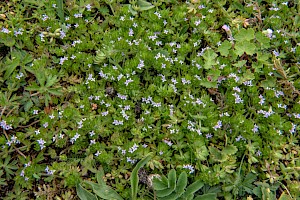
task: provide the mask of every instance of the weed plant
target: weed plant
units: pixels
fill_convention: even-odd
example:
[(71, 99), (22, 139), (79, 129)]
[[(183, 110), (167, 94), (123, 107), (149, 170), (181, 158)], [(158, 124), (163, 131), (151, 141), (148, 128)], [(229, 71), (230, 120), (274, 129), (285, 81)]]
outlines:
[[(171, 0), (146, 1), (142, 0), (5, 0), (0, 2), (0, 148), (0, 197), (4, 199), (78, 199), (76, 188), (80, 182), (91, 193), (91, 189), (84, 181), (96, 182), (96, 174), (103, 168), (103, 180), (124, 199), (131, 198), (130, 175), (136, 164), (150, 152), (154, 155), (139, 172), (138, 199), (164, 199), (148, 184), (153, 174), (179, 176), (189, 185), (195, 182), (203, 184), (195, 194), (204, 197), (206, 193), (221, 199), (300, 199), (299, 171), (300, 167), (299, 153), (300, 85), (300, 5), (299, 1), (263, 0), (220, 0), (216, 1), (202, 0), (181, 1)], [(184, 190), (174, 190), (181, 194)]]

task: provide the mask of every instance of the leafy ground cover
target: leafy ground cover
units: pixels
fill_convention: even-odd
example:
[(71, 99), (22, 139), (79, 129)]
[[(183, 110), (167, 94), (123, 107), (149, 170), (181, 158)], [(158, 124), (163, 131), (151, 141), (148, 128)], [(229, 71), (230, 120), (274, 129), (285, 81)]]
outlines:
[[(300, 167), (299, 153), (300, 83), (300, 34), (300, 5), (298, 1), (263, 0), (253, 1), (225, 0), (213, 1), (195, 0), (187, 1), (161, 0), (148, 2), (143, 0), (77, 0), (21, 0), (8, 0), (0, 2), (0, 106), (1, 110), (0, 161), (0, 197), (4, 199), (96, 199), (100, 197), (110, 199), (137, 199), (157, 199), (231, 199), (300, 199), (299, 171)], [(106, 188), (114, 198), (99, 193), (98, 187)]]

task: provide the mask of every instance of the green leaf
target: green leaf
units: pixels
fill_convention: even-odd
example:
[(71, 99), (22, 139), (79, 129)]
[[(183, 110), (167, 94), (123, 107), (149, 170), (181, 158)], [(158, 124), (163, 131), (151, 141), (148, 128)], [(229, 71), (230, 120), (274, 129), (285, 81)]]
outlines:
[(266, 49), (270, 47), (270, 38), (269, 38), (266, 36), (261, 32), (257, 32), (255, 35), (256, 39), (261, 45), (261, 49)]
[(173, 189), (174, 191), (176, 187), (176, 171), (177, 170), (173, 169), (168, 173), (168, 187)]
[(196, 181), (187, 187), (186, 191), (183, 195), (185, 196), (183, 197), (187, 197), (192, 194), (193, 194), (203, 187), (204, 185), (204, 183), (200, 180), (198, 180)]
[(77, 184), (76, 189), (77, 194), (80, 199), (83, 200), (97, 200), (97, 197), (95, 196), (90, 192), (85, 189), (79, 184)]
[(59, 96), (63, 95), (62, 90), (61, 92), (61, 88), (54, 88), (56, 89), (52, 88), (47, 90), (49, 91), (48, 92), (51, 94)]
[(156, 191), (156, 193), (157, 197), (165, 197), (171, 194), (174, 190), (173, 188), (167, 188), (167, 189)]
[(145, 158), (138, 162), (134, 169), (133, 169), (130, 179), (131, 183), (131, 187), (132, 199), (135, 200), (136, 200), (137, 196), (138, 184), (139, 181), (138, 174), (139, 169), (143, 167), (152, 157), (152, 153), (148, 154)]
[(265, 88), (269, 88), (267, 87), (271, 88), (275, 86), (276, 84), (276, 78), (268, 76), (267, 77), (265, 80), (261, 81), (261, 82), (260, 86)]
[(57, 13), (60, 19), (61, 23), (64, 23), (64, 19), (65, 21), (64, 16), (64, 12), (63, 7), (64, 3), (63, 0), (56, 0), (57, 6)]
[(6, 69), (4, 76), (4, 79), (7, 80), (11, 75), (16, 68), (20, 63), (20, 59), (18, 58), (13, 58), (13, 60), (8, 60), (8, 62), (4, 65), (6, 65), (5, 69)]
[(138, 0), (137, 3), (137, 4), (139, 7), (141, 11), (148, 10), (154, 8), (155, 6), (151, 4), (151, 3), (144, 0)]
[(159, 190), (163, 190), (168, 188), (168, 185), (161, 180), (160, 178), (154, 177), (152, 182), (153, 184), (153, 189), (158, 191)]
[(229, 145), (225, 147), (222, 151), (222, 153), (229, 155), (233, 155), (234, 154), (238, 151), (237, 147), (236, 147), (233, 145)]
[(256, 48), (254, 44), (250, 42), (245, 40), (245, 41), (236, 42), (235, 47), (235, 53), (240, 56), (244, 54), (245, 53), (247, 53), (249, 55), (253, 55), (255, 52), (255, 48)]
[(101, 167), (97, 174), (96, 175), (97, 180), (98, 184), (102, 186), (106, 185), (105, 181), (103, 179), (104, 175), (104, 171), (102, 167)]
[(251, 28), (246, 29), (242, 28), (239, 33), (234, 36), (235, 40), (239, 42), (248, 41), (253, 40), (255, 38), (254, 34), (254, 30)]
[[(123, 198), (114, 190), (110, 187), (106, 185), (104, 181), (104, 184), (97, 184), (91, 181), (85, 181), (85, 183), (89, 184), (93, 189), (94, 193), (98, 196), (104, 199), (111, 200), (123, 200)], [(100, 179), (104, 180), (102, 178)]]
[(290, 196), (286, 194), (285, 193), (284, 191), (279, 198), (279, 200), (292, 200), (292, 198), (290, 198)]
[(198, 196), (195, 198), (193, 199), (196, 200), (216, 200), (217, 198), (217, 194), (215, 193), (209, 193), (205, 194)]
[(242, 61), (238, 61), (238, 62), (233, 64), (233, 66), (237, 67), (238, 68), (239, 68), (245, 65), (247, 62), (246, 60), (240, 60)]
[(221, 55), (227, 57), (229, 53), (229, 49), (231, 49), (232, 45), (228, 40), (225, 40), (218, 48), (218, 53), (219, 51)]
[(12, 37), (7, 36), (5, 39), (0, 39), (0, 41), (2, 44), (3, 42), (5, 46), (12, 47), (15, 45), (15, 39)]
[(214, 161), (220, 161), (222, 160), (222, 156), (221, 152), (216, 148), (211, 146), (209, 147), (210, 155), (211, 159)]
[(186, 33), (189, 27), (189, 25), (184, 25), (181, 30), (180, 29), (179, 36), (180, 36)]
[(209, 49), (208, 49), (204, 52), (203, 57), (205, 60), (204, 67), (205, 69), (209, 69), (213, 67), (212, 66), (217, 64), (216, 60), (217, 56), (217, 54), (213, 51), (215, 50)]
[(184, 192), (185, 189), (187, 185), (187, 174), (186, 172), (182, 172), (179, 176), (177, 182), (177, 186), (175, 190), (175, 192), (179, 194), (180, 197)]

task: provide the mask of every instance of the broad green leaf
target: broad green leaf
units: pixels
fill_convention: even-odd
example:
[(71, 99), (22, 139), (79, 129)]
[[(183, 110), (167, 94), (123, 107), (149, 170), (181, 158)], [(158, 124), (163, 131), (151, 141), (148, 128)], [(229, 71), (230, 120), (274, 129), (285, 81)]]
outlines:
[(63, 0), (56, 0), (57, 6), (57, 13), (60, 19), (60, 22), (63, 23), (64, 23), (64, 19), (65, 21), (64, 16), (64, 11), (63, 7), (64, 3)]
[(265, 88), (269, 88), (267, 87), (271, 88), (275, 86), (276, 84), (276, 78), (268, 76), (267, 77), (265, 80), (261, 81), (261, 82), (260, 86)]
[(231, 49), (232, 45), (228, 40), (225, 40), (218, 48), (218, 53), (219, 51), (221, 55), (227, 57), (229, 53), (229, 49)]
[(131, 14), (136, 15), (139, 13), (133, 9), (131, 3), (130, 5), (129, 3), (128, 8), (131, 13)]
[(8, 36), (2, 39), (0, 39), (0, 42), (5, 44), (5, 46), (12, 47), (14, 46), (16, 41), (15, 40), (13, 37), (10, 37)]
[(202, 161), (206, 160), (208, 155), (209, 155), (209, 153), (205, 145), (205, 144), (201, 146), (197, 148), (196, 147), (195, 155), (198, 160)]
[(93, 191), (97, 196), (98, 196), (104, 199), (109, 200), (123, 200), (123, 198), (114, 190), (110, 187), (106, 185), (102, 186), (95, 184), (92, 185)]
[(169, 195), (158, 199), (165, 200), (177, 200), (180, 195), (178, 193), (174, 192)]
[(139, 169), (143, 167), (152, 157), (152, 153), (151, 153), (149, 154), (145, 157), (145, 158), (138, 162), (134, 169), (133, 170), (130, 178), (131, 184), (132, 199), (135, 200), (136, 200), (137, 196), (138, 184), (139, 180), (138, 173)]
[(242, 28), (239, 33), (237, 33), (234, 37), (236, 41), (240, 42), (253, 40), (254, 38), (254, 30), (251, 28), (246, 29)]
[(148, 10), (154, 8), (155, 6), (151, 4), (151, 3), (144, 0), (138, 0), (137, 3), (137, 4), (139, 7), (141, 11)]
[(102, 186), (106, 185), (105, 181), (103, 179), (104, 175), (104, 171), (102, 167), (101, 167), (97, 174), (96, 175), (97, 181), (100, 186)]
[(217, 54), (213, 51), (215, 50), (209, 49), (208, 49), (204, 52), (203, 57), (205, 60), (204, 67), (205, 69), (209, 69), (213, 67), (212, 66), (217, 64), (216, 60), (217, 56)]
[(181, 196), (184, 192), (187, 185), (187, 174), (186, 172), (182, 172), (179, 176), (177, 181), (177, 185), (175, 191), (177, 194), (181, 194), (178, 196)]
[(152, 182), (153, 184), (153, 189), (156, 190), (163, 190), (168, 188), (168, 185), (161, 180), (161, 179), (154, 177)]
[(247, 61), (245, 60), (240, 60), (242, 61), (238, 61), (238, 62), (233, 64), (233, 66), (237, 67), (238, 68), (239, 68), (245, 65)]
[(193, 199), (196, 200), (216, 200), (217, 198), (217, 194), (215, 193), (209, 193), (205, 194), (198, 196), (195, 198)]
[(229, 145), (225, 147), (222, 151), (222, 153), (229, 155), (233, 155), (234, 154), (238, 151), (237, 147), (236, 147), (233, 145)]
[(200, 180), (198, 180), (196, 181), (187, 187), (186, 192), (184, 194), (185, 198), (186, 197), (190, 195), (193, 194), (199, 190), (204, 186), (204, 183)]
[(216, 148), (211, 146), (209, 147), (210, 155), (211, 159), (215, 161), (220, 161), (222, 160), (222, 156), (221, 152)]
[(157, 197), (165, 197), (171, 194), (174, 190), (173, 188), (167, 188), (167, 189), (156, 191), (156, 193)]
[(245, 41), (236, 42), (235, 47), (235, 53), (240, 56), (244, 54), (245, 53), (247, 53), (249, 55), (253, 55), (255, 52), (255, 48), (256, 48), (254, 44), (250, 42), (245, 40)]
[(245, 74), (244, 72), (242, 79), (241, 77), (241, 82), (252, 80), (256, 79), (255, 78), (254, 74), (249, 70), (251, 69), (249, 69), (245, 71), (247, 72)]
[(168, 173), (168, 187), (173, 189), (174, 191), (176, 187), (176, 171), (177, 170), (173, 169)]
[(85, 189), (79, 184), (77, 184), (76, 189), (77, 194), (80, 199), (83, 200), (97, 200), (97, 197), (95, 196), (90, 192)]
[(269, 38), (266, 36), (261, 32), (257, 32), (255, 35), (256, 39), (261, 45), (261, 49), (266, 49), (270, 47), (270, 38)]

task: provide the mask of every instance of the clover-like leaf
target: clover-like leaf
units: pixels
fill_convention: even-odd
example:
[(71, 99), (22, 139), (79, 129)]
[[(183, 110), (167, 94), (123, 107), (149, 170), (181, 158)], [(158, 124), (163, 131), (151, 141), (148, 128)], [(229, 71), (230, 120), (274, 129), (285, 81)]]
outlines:
[(219, 51), (221, 55), (227, 57), (229, 54), (229, 49), (231, 49), (232, 45), (228, 40), (225, 40), (218, 48), (218, 53)]
[(254, 34), (254, 30), (251, 28), (246, 29), (242, 28), (238, 34), (234, 37), (236, 41), (240, 42), (245, 41), (249, 41), (254, 39), (255, 38)]
[(256, 52), (255, 51), (256, 46), (252, 43), (248, 41), (244, 40), (246, 41), (241, 41), (236, 43), (235, 46), (235, 53), (240, 56), (244, 54), (245, 53), (249, 54), (247, 55), (252, 55)]

